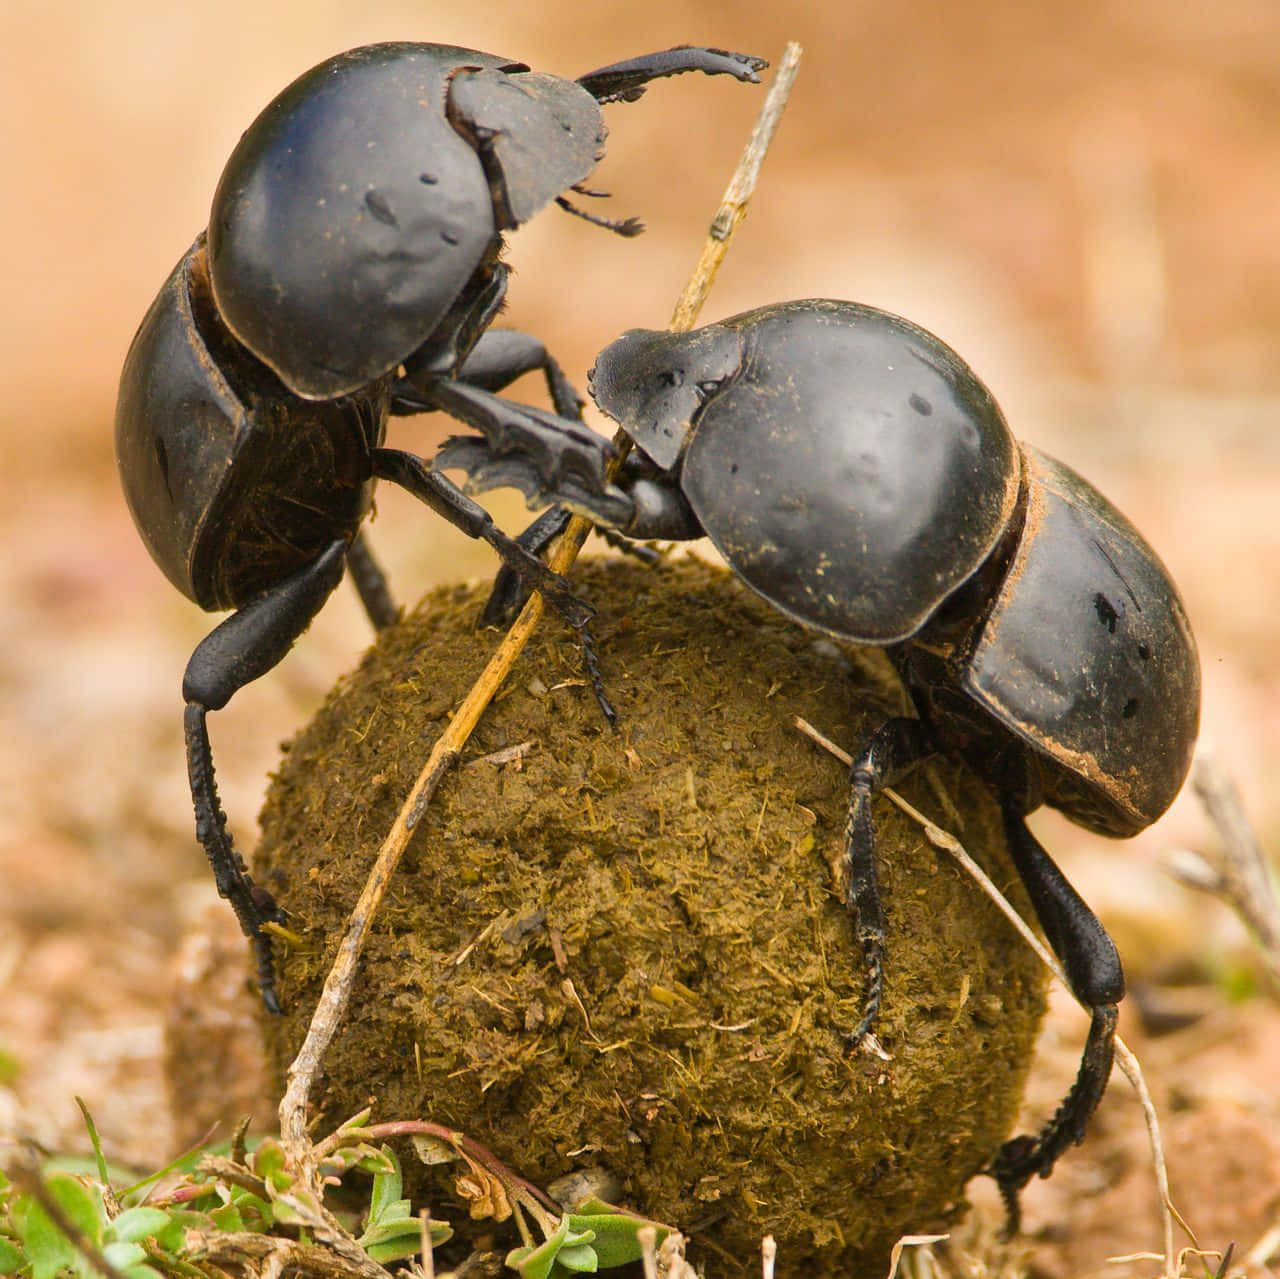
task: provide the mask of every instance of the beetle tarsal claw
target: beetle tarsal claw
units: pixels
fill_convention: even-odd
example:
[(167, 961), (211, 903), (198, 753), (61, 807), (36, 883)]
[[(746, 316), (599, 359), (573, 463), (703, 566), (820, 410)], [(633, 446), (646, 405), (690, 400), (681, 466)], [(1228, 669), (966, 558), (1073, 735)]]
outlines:
[(625, 526), (633, 512), (633, 503), (622, 489), (614, 485), (605, 485), (601, 492), (587, 486), (568, 468), (558, 466), (550, 479), (534, 460), (523, 454), (495, 455), (481, 437), (457, 436), (447, 439), (433, 461), (434, 469), (457, 469), (466, 473), (464, 487), (470, 494), (503, 487), (516, 488), (524, 495), (530, 507), (544, 506), (552, 502), (560, 502), (577, 512), (605, 525)]
[[(562, 483), (570, 482), (583, 491), (595, 494), (603, 494), (607, 488), (606, 468), (617, 451), (612, 442), (582, 424), (527, 406), (503, 403), (501, 417), (491, 422), (480, 420), (475, 422), (485, 433), (480, 453), (473, 449), (465, 453), (469, 470), (484, 464), (487, 458), (520, 458), (532, 471), (539, 489), (556, 490)], [(462, 462), (448, 462), (447, 466), (462, 466)], [(476, 443), (476, 437), (463, 437)]]

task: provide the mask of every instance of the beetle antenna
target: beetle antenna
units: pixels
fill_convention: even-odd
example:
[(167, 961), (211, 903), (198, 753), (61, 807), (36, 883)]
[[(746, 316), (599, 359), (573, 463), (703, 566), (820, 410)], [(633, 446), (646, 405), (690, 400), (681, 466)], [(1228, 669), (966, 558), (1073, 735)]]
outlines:
[(595, 225), (605, 228), (627, 238), (635, 237), (645, 230), (643, 221), (635, 217), (623, 220), (615, 220), (590, 213), (575, 206), (563, 196), (557, 196), (555, 202), (564, 210)]

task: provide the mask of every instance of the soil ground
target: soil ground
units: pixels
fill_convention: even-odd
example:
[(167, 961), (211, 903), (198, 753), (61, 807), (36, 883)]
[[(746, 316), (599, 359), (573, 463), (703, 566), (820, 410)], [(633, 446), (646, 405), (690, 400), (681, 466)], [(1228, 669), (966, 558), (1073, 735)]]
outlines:
[[(85, 1097), (113, 1155), (151, 1165), (173, 1152), (161, 1067), (168, 984), (180, 938), (213, 893), (192, 835), (181, 743), (179, 677), (210, 621), (172, 591), (146, 557), (119, 498), (110, 441), (115, 381), (129, 338), (160, 282), (203, 223), (222, 162), (252, 115), (293, 76), (335, 50), (376, 39), (431, 39), (496, 49), (565, 75), (684, 40), (777, 54), (792, 36), (809, 50), (795, 99), (706, 319), (791, 296), (848, 296), (904, 313), (955, 345), (993, 388), (1015, 430), (1090, 476), (1145, 531), (1183, 588), (1206, 672), (1202, 735), (1237, 779), (1265, 843), (1280, 848), (1277, 571), (1280, 566), (1280, 239), (1279, 11), (1265, 0), (1087, 0), (1069, 7), (990, 1), (780, 5), (658, 0), (644, 6), (372, 3), (361, 6), (127, 0), (110, 8), (13, 0), (0, 11), (6, 199), (0, 208), (0, 414), (0, 1133), (29, 1133), (53, 1149), (85, 1146), (73, 1095)], [(1168, 849), (1214, 841), (1189, 795), (1152, 829), (1124, 846), (1093, 838), (1049, 814), (1036, 827), (1119, 939), (1133, 986), (1121, 1029), (1143, 1060), (1162, 1118), (1175, 1200), (1206, 1247), (1238, 1243), (1233, 1273), (1272, 1274), (1280, 1214), (1280, 1017), (1240, 927), (1224, 907), (1175, 885), (1160, 866)], [(594, 351), (627, 326), (664, 324), (755, 111), (759, 96), (726, 81), (659, 83), (640, 104), (609, 109), (613, 145), (596, 183), (613, 191), (611, 212), (644, 215), (650, 232), (631, 244), (551, 211), (514, 238), (510, 323), (540, 334), (581, 385)], [(1026, 1262), (1038, 1276), (1150, 1274), (1153, 1262), (1106, 1264), (1107, 1257), (1158, 1247), (1154, 1192), (1136, 1105), (1117, 1079), (1085, 1144), (1027, 1196)], [(355, 601), (343, 592), (281, 667), (212, 719), (224, 800), (245, 846), (278, 749), (369, 639)], [(486, 556), (394, 494), (382, 498), (372, 535), (402, 598), (492, 570)], [(1027, 1102), (1042, 1117), (1074, 1068), (1084, 1020), (1062, 999), (1051, 1010)], [(397, 444), (429, 452), (448, 427), (431, 421), (396, 424)], [(513, 528), (524, 512), (505, 497), (493, 509)], [(980, 1214), (996, 1219), (989, 1195), (977, 1186)], [(1161, 1009), (1191, 1007), (1182, 1029)]]

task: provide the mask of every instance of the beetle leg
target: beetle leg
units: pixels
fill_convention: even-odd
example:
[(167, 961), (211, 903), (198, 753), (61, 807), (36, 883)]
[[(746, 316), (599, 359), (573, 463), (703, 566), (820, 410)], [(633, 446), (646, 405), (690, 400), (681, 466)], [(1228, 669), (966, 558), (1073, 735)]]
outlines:
[[(504, 564), (500, 570), (480, 619), (481, 626), (500, 626), (506, 624), (524, 604), (528, 593), (517, 573)], [(572, 513), (565, 505), (556, 505), (543, 512), (516, 538), (530, 553), (539, 555), (565, 530)], [(593, 530), (612, 548), (651, 567), (661, 558), (659, 551), (602, 525), (596, 525)]]
[[(538, 370), (543, 372), (555, 411), (560, 417), (580, 421), (585, 402), (541, 341), (532, 335), (516, 330), (491, 330), (481, 335), (458, 370), (455, 379), (488, 392), (499, 392), (525, 373)], [(415, 413), (434, 410), (442, 407), (430, 397), (435, 378), (418, 384), (411, 374), (393, 386), (391, 412), (396, 413)]]
[(577, 420), (507, 400), (464, 382), (443, 380), (433, 384), (426, 393), (435, 405), (483, 434), (496, 459), (515, 452), (531, 464), (547, 490), (569, 482), (591, 494), (603, 495), (608, 488), (604, 469), (617, 452), (611, 442)]
[(184, 720), (190, 786), (195, 811), (196, 835), (210, 862), (219, 894), (230, 902), (245, 935), (252, 941), (257, 958), (259, 987), (266, 1008), (279, 1014), (271, 941), (263, 926), (280, 918), (280, 911), (268, 892), (255, 884), (226, 827), (226, 817), (219, 799), (206, 723), (206, 712), (223, 708), (237, 690), (272, 669), (287, 653), (341, 580), (347, 544), (341, 540), (333, 542), (314, 562), (250, 602), (215, 628), (197, 647), (188, 664), (183, 680)]
[(347, 555), (347, 569), (371, 623), (376, 630), (381, 630), (398, 620), (400, 613), (389, 590), (384, 572), (374, 556), (362, 531), (356, 531)]
[(530, 507), (555, 502), (563, 504), (595, 523), (626, 530), (634, 513), (634, 502), (618, 484), (609, 483), (603, 493), (593, 493), (567, 474), (548, 486), (541, 466), (522, 452), (497, 455), (487, 440), (470, 436), (455, 436), (447, 439), (432, 461), (435, 470), (458, 469), (466, 472), (465, 490), (475, 493), (505, 487), (514, 487), (524, 494)]
[(490, 392), (499, 392), (524, 373), (537, 370), (543, 373), (555, 412), (562, 418), (581, 422), (585, 400), (568, 379), (560, 366), (537, 337), (517, 330), (489, 330), (483, 334), (458, 371), (457, 380)]
[(544, 487), (544, 469), (523, 450), (502, 455), (486, 440), (466, 436), (448, 438), (432, 464), (439, 469), (460, 469), (466, 472), (468, 491), (480, 491), (507, 486), (518, 488), (531, 500), (556, 500), (605, 527), (613, 528), (630, 538), (681, 541), (698, 539), (706, 533), (683, 493), (676, 475), (656, 469), (648, 460), (633, 454), (613, 482), (601, 493), (586, 491), (571, 474), (562, 474), (549, 489)]
[(659, 78), (695, 71), (709, 75), (730, 74), (741, 81), (759, 83), (758, 72), (768, 65), (766, 60), (749, 55), (708, 48), (682, 46), (633, 58), (598, 69), (581, 76), (576, 80), (600, 103), (635, 101), (643, 94), (648, 83)]
[(467, 535), (483, 541), (535, 588), (578, 634), (584, 662), (598, 705), (611, 725), (616, 723), (616, 712), (605, 693), (594, 644), (588, 624), (593, 612), (589, 605), (574, 596), (564, 578), (550, 570), (539, 558), (498, 528), (487, 511), (467, 496), (444, 476), (430, 469), (422, 459), (398, 450), (379, 448), (373, 452), (373, 472), (375, 477), (391, 481), (404, 488)]
[[(485, 627), (503, 625), (523, 606), (528, 597), (528, 589), (517, 570), (504, 563), (496, 576), (492, 590), (480, 617), (480, 626)], [(558, 505), (549, 508), (533, 520), (516, 539), (521, 546), (532, 555), (538, 556), (563, 532), (572, 514), (565, 506)]]
[(878, 1014), (883, 994), (885, 925), (875, 862), (875, 830), (871, 807), (874, 794), (935, 751), (922, 720), (900, 717), (889, 720), (866, 742), (851, 766), (849, 799), (844, 837), (844, 886), (846, 903), (856, 922), (867, 975), (862, 1018), (848, 1040), (856, 1047), (870, 1030)]
[(1084, 1138), (1086, 1125), (1105, 1091), (1112, 1067), (1118, 1002), (1124, 995), (1124, 977), (1117, 950), (1100, 922), (1026, 826), (1022, 813), (1012, 806), (1004, 807), (1004, 826), (1010, 850), (1047, 940), (1062, 963), (1069, 986), (1079, 1002), (1091, 1012), (1091, 1023), (1077, 1078), (1054, 1115), (1037, 1136), (1022, 1135), (1004, 1143), (989, 1169), (1006, 1204), (1008, 1235), (1016, 1234), (1020, 1221), (1019, 1194), (1034, 1174), (1047, 1178), (1061, 1153)]
[(705, 531), (685, 496), (678, 479), (669, 473), (654, 470), (652, 465), (633, 455), (627, 460), (637, 464), (625, 466), (617, 481), (632, 500), (633, 513), (625, 528), (627, 535), (635, 538), (674, 541), (694, 540), (706, 536)]
[[(538, 337), (516, 330), (485, 330), (456, 374), (457, 380), (491, 393), (500, 391), (526, 372), (542, 371), (556, 415), (581, 423), (585, 401)], [(522, 605), (527, 593), (517, 573), (505, 563), (500, 567), (492, 593), (481, 618), (481, 625), (493, 625)], [(430, 399), (429, 382), (416, 386), (411, 375), (392, 389), (392, 412), (410, 413), (438, 407)], [(558, 534), (569, 515), (565, 511), (557, 529), (549, 532), (546, 514), (533, 522), (517, 540), (535, 556)], [(507, 269), (502, 268), (504, 287)]]
[[(458, 372), (458, 380), (491, 392), (501, 391), (523, 373), (540, 370), (543, 374), (554, 410), (561, 417), (581, 422), (585, 401), (538, 337), (516, 330), (488, 330), (481, 337)], [(528, 592), (518, 573), (505, 562), (500, 568), (480, 620), (482, 626), (498, 625), (524, 605)], [(565, 527), (570, 513), (563, 507), (555, 507), (535, 519), (516, 539), (532, 554), (539, 555)]]

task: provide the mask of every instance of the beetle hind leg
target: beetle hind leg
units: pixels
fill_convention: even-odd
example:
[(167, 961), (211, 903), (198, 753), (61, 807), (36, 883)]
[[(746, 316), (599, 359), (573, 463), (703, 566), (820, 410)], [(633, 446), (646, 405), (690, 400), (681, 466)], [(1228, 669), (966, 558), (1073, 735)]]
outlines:
[(844, 835), (843, 862), (845, 902), (856, 924), (867, 977), (861, 1020), (848, 1038), (855, 1048), (869, 1034), (879, 1012), (883, 996), (885, 925), (875, 862), (875, 832), (871, 806), (874, 794), (894, 781), (899, 775), (934, 752), (922, 721), (903, 717), (889, 720), (867, 741), (851, 766), (849, 800)]
[(1007, 1210), (1006, 1234), (1015, 1234), (1020, 1226), (1019, 1194), (1033, 1176), (1048, 1177), (1059, 1157), (1071, 1146), (1079, 1143), (1108, 1083), (1113, 1061), (1118, 1002), (1124, 994), (1124, 977), (1117, 950), (1102, 925), (1029, 830), (1020, 812), (1006, 805), (1003, 821), (1009, 848), (1046, 937), (1063, 966), (1071, 991), (1091, 1013), (1090, 1029), (1075, 1082), (1049, 1122), (1036, 1136), (1022, 1135), (1003, 1144), (987, 1172), (996, 1180)]
[(264, 926), (281, 918), (280, 910), (268, 892), (255, 884), (228, 831), (217, 789), (206, 719), (208, 711), (222, 709), (239, 689), (278, 665), (341, 580), (348, 544), (339, 539), (330, 544), (316, 559), (224, 620), (198, 645), (189, 662), (183, 679), (184, 721), (190, 787), (194, 806), (197, 838), (208, 857), (220, 895), (228, 901), (256, 953), (260, 993), (269, 1012), (279, 1013), (271, 939)]
[(282, 912), (268, 892), (254, 882), (226, 827), (226, 817), (218, 795), (206, 722), (206, 708), (192, 701), (186, 705), (184, 721), (190, 787), (194, 803), (197, 838), (208, 856), (219, 895), (229, 902), (245, 936), (251, 941), (255, 952), (258, 982), (264, 1004), (270, 1013), (279, 1014), (281, 1009), (275, 987), (275, 968), (271, 940), (263, 926), (282, 919)]

